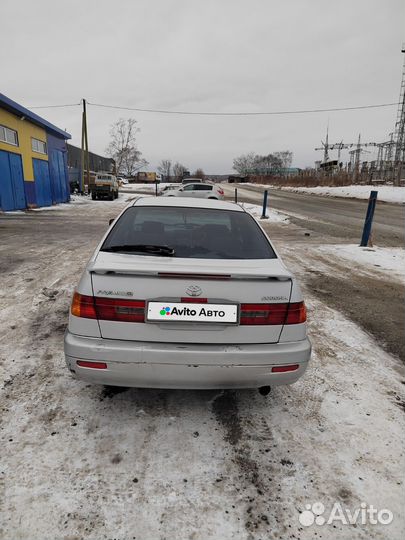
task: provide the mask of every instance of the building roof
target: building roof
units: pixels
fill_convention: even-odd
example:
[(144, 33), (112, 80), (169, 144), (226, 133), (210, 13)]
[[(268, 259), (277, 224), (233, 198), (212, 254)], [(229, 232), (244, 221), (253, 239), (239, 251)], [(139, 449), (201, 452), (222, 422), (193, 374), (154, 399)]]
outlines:
[[(102, 171), (109, 171), (113, 169), (114, 164), (114, 160), (111, 158), (102, 156), (89, 151), (89, 162), (90, 170), (95, 172)], [(67, 154), (68, 168), (75, 168), (79, 169), (81, 165), (81, 148), (75, 146), (71, 144), (67, 143), (67, 147), (68, 151)]]
[(23, 117), (33, 123), (41, 127), (52, 134), (58, 137), (65, 139), (71, 139), (71, 135), (64, 130), (57, 127), (39, 116), (28, 109), (20, 105), (1, 93), (0, 94), (0, 107), (22, 118)]

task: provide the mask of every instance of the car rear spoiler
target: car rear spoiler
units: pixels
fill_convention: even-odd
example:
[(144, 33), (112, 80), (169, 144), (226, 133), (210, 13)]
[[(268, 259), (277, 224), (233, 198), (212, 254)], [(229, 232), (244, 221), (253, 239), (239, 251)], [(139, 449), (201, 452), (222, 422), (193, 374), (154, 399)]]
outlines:
[(288, 281), (292, 281), (292, 276), (287, 272), (284, 274), (271, 274), (258, 272), (254, 272), (250, 269), (244, 272), (240, 270), (234, 273), (230, 273), (225, 271), (219, 271), (214, 273), (208, 270), (204, 270), (196, 272), (184, 271), (160, 271), (156, 269), (138, 269), (117, 267), (113, 265), (98, 265), (94, 263), (89, 266), (89, 272), (93, 274), (102, 275), (141, 276), (151, 276), (161, 278), (184, 279), (227, 280), (248, 280), (252, 281), (257, 280)]

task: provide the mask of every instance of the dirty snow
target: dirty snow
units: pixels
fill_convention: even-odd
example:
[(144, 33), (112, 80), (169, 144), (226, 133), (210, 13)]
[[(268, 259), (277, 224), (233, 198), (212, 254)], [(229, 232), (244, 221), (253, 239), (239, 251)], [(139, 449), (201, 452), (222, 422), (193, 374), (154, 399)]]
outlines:
[(306, 193), (311, 193), (324, 196), (344, 197), (364, 199), (368, 199), (370, 195), (370, 191), (374, 190), (378, 191), (378, 200), (388, 202), (405, 204), (405, 187), (399, 187), (382, 185), (351, 185), (353, 186), (333, 187), (282, 187), (281, 189), (283, 190)]
[(401, 187), (382, 185), (356, 185), (337, 187), (320, 186), (314, 187), (299, 187), (283, 186), (267, 184), (247, 183), (237, 184), (238, 188), (244, 186), (258, 187), (266, 189), (277, 189), (296, 192), (307, 193), (312, 193), (317, 195), (339, 197), (351, 198), (368, 199), (370, 195), (370, 191), (374, 190), (378, 191), (378, 200), (388, 202), (405, 204), (405, 187)]
[(111, 201), (109, 200), (97, 200), (93, 201), (89, 195), (71, 195), (70, 203), (64, 203), (51, 206), (42, 207), (38, 208), (30, 209), (29, 212), (45, 212), (62, 210), (64, 211), (69, 210), (73, 210), (76, 206), (83, 205), (91, 205), (95, 207), (101, 207), (112, 208), (119, 207), (126, 203), (135, 198), (130, 196), (129, 194), (119, 193), (118, 198)]
[[(276, 223), (289, 223), (289, 219), (287, 215), (281, 212), (274, 209), (267, 208), (266, 213), (266, 221)], [(240, 203), (240, 206), (255, 217), (257, 219), (261, 219), (262, 213), (262, 206), (257, 205), (248, 203)]]
[[(127, 192), (133, 192), (146, 193), (155, 194), (156, 187), (155, 183), (149, 184), (151, 183), (142, 183), (144, 184), (138, 183), (127, 183), (129, 184), (124, 184), (121, 188), (120, 186), (120, 191)], [(160, 185), (162, 185), (163, 184), (158, 184), (158, 190)]]
[(324, 245), (317, 248), (320, 252), (342, 259), (349, 261), (355, 264), (363, 266), (370, 271), (379, 270), (385, 272), (386, 278), (390, 279), (394, 279), (405, 283), (405, 250), (401, 248), (391, 248), (374, 246), (372, 247), (362, 247), (353, 244), (349, 245), (343, 244), (337, 245)]

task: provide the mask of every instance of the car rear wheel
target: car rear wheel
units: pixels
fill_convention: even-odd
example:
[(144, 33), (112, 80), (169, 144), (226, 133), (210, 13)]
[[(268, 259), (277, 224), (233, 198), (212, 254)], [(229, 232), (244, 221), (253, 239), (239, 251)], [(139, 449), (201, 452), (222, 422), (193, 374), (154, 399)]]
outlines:
[(218, 198), (216, 197), (208, 197), (208, 199), (218, 200)]
[(92, 200), (96, 200), (96, 195), (93, 191), (91, 195), (92, 199)]

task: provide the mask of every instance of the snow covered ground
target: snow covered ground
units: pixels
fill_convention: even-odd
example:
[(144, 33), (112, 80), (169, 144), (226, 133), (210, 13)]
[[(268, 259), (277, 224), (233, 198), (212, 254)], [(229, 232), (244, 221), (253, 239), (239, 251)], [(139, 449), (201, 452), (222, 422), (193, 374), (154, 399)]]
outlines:
[(368, 199), (370, 195), (370, 191), (374, 190), (378, 191), (378, 200), (388, 202), (405, 204), (405, 187), (366, 185), (351, 185), (353, 186), (335, 187), (286, 187), (280, 188), (283, 190), (306, 193), (311, 193), (324, 196), (344, 197), (364, 199)]
[[(155, 194), (156, 187), (154, 183), (150, 184), (151, 183), (143, 183), (145, 184), (137, 183), (127, 183), (129, 184), (124, 184), (120, 189), (121, 191), (126, 192), (131, 192), (146, 193)], [(163, 184), (158, 184), (158, 189), (160, 185), (165, 185)]]
[[(266, 221), (274, 223), (289, 223), (289, 219), (287, 215), (274, 209), (267, 208), (266, 217)], [(243, 203), (239, 203), (245, 210), (253, 215), (257, 219), (261, 219), (262, 213), (262, 206), (257, 205), (248, 203)]]
[[(209, 391), (109, 390), (72, 379), (64, 364), (63, 339), (71, 295), (87, 259), (106, 228), (108, 220), (126, 204), (126, 196), (114, 201), (78, 201), (69, 206), (71, 211), (28, 213), (3, 218), (0, 248), (0, 354), (2, 423), (0, 427), (2, 501), (0, 539), (65, 540), (191, 539), (196, 540), (313, 540), (320, 537), (324, 540), (399, 540), (404, 534), (403, 509), (404, 429), (403, 377), (398, 360), (385, 352), (377, 342), (348, 318), (315, 297), (311, 290), (306, 290), (310, 335), (314, 348), (312, 361), (305, 377), (292, 387), (276, 388), (266, 399), (255, 390), (231, 392)], [(329, 511), (335, 501), (354, 512), (363, 503), (394, 512), (391, 525), (300, 525), (299, 516), (306, 506), (321, 501)], [(298, 276), (306, 272), (313, 259), (306, 243), (279, 244), (285, 261)], [(330, 251), (330, 257), (341, 258), (341, 252)], [(386, 255), (377, 250), (380, 261)]]
[(361, 247), (357, 245), (344, 245), (323, 245), (317, 248), (322, 253), (331, 255), (339, 259), (344, 259), (356, 264), (363, 266), (371, 272), (377, 269), (386, 273), (388, 280), (395, 279), (405, 284), (405, 250), (401, 248), (385, 248), (376, 246), (372, 247)]
[[(64, 203), (36, 208), (33, 208), (27, 211), (37, 213), (39, 212), (62, 211), (69, 211), (80, 205), (92, 205), (96, 207), (100, 207), (113, 208), (122, 206), (123, 203), (134, 199), (136, 194), (133, 196), (127, 193), (120, 192), (118, 198), (112, 201), (106, 200), (99, 200), (93, 201), (89, 195), (84, 195), (72, 194), (69, 203)], [(2, 212), (6, 215), (23, 215), (26, 211), (22, 210), (20, 211), (16, 211)], [(146, 193), (141, 196), (148, 196)]]
[(370, 191), (374, 190), (378, 191), (378, 200), (388, 202), (403, 204), (405, 204), (405, 187), (401, 187), (381, 185), (355, 185), (339, 187), (317, 186), (319, 187), (281, 187), (276, 185), (249, 183), (239, 184), (240, 187), (247, 186), (276, 189), (288, 191), (307, 193), (312, 193), (317, 195), (349, 198), (368, 199), (370, 195)]

